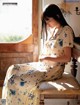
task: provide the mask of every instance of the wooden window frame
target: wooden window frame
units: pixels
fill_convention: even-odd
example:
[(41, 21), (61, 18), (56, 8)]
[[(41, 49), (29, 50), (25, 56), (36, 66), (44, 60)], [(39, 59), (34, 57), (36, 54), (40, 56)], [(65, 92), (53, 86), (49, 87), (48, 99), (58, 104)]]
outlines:
[(32, 11), (33, 9), (32, 14), (32, 35), (30, 35), (30, 37), (21, 42), (17, 43), (0, 43), (0, 52), (3, 53), (19, 52), (33, 52), (33, 61), (37, 61), (38, 55), (38, 0), (32, 0)]

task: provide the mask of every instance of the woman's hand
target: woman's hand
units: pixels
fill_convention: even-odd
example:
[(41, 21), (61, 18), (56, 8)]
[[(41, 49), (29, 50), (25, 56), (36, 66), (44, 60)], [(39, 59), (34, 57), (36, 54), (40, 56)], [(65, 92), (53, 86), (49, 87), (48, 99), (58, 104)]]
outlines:
[(40, 61), (42, 62), (48, 60), (45, 58), (48, 58), (44, 55), (40, 55), (39, 58)]
[(53, 58), (55, 57), (44, 56), (46, 55), (40, 55), (39, 60), (42, 62), (47, 62), (48, 64), (49, 61), (54, 62), (61, 62), (65, 63), (70, 62), (71, 58), (71, 48), (69, 47), (65, 47), (64, 50), (64, 55), (57, 57)]

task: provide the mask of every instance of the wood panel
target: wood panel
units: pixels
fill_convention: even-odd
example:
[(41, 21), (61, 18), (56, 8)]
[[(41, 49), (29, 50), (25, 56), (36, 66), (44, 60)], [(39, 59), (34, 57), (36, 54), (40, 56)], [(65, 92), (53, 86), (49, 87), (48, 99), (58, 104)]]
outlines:
[[(33, 61), (38, 61), (38, 41), (39, 43), (38, 39), (38, 2), (40, 1), (36, 0), (34, 1), (33, 10), (34, 10), (33, 13), (33, 20), (35, 17), (35, 21), (33, 21), (33, 26), (32, 30), (34, 34), (33, 37), (34, 35), (33, 40), (34, 46), (33, 57)], [(37, 15), (35, 15), (36, 13)], [(35, 22), (36, 20), (36, 24)], [(37, 4), (37, 5), (36, 6), (36, 4)], [(36, 31), (36, 29), (37, 29), (37, 30)]]
[(13, 53), (11, 52), (33, 52), (33, 49), (34, 45), (32, 44), (23, 44), (20, 43), (16, 44), (0, 44), (0, 52), (4, 53), (5, 51), (5, 53), (9, 52)]
[[(24, 63), (31, 62), (34, 60), (32, 59), (33, 57), (32, 53), (0, 53), (0, 72), (1, 72), (5, 73), (4, 72), (6, 73), (7, 70), (10, 65), (16, 64), (21, 63), (19, 64)], [(2, 73), (0, 73), (0, 74), (1, 74)]]

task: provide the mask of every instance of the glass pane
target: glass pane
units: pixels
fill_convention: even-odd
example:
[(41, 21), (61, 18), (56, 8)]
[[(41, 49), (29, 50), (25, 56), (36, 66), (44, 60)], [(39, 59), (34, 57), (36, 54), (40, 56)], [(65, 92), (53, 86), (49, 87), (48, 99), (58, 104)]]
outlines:
[(0, 0), (0, 41), (1, 43), (8, 42), (17, 42), (25, 39), (26, 38), (27, 38), (31, 35), (32, 31), (32, 0), (27, 0), (29, 1), (25, 0)]

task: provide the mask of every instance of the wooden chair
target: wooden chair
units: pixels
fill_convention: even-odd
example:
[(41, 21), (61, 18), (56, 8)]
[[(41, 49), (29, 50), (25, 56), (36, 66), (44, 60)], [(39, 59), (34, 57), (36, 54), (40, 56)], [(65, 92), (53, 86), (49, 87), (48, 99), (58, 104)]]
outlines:
[[(73, 61), (72, 59), (73, 65), (72, 67), (74, 68), (71, 70), (71, 73), (74, 75), (66, 74), (64, 73), (62, 78), (60, 80), (45, 82), (47, 83), (42, 83), (40, 86), (40, 105), (45, 105), (45, 104), (44, 100), (47, 99), (75, 99), (76, 101), (76, 105), (80, 105), (80, 85), (75, 78), (76, 76), (77, 71), (76, 66), (77, 68), (76, 64), (77, 60), (75, 58), (75, 53), (76, 55), (76, 56), (80, 56), (80, 52), (79, 51), (77, 55), (77, 52), (76, 53), (74, 48), (73, 50), (73, 54), (74, 52), (73, 57)], [(71, 102), (67, 101), (66, 105), (70, 105), (70, 103)], [(66, 86), (67, 84), (68, 88), (65, 88), (65, 84)], [(75, 87), (73, 86), (75, 83), (76, 86)], [(50, 87), (46, 87), (49, 86), (50, 83)], [(57, 86), (54, 85), (58, 84), (57, 85)], [(71, 84), (70, 82), (71, 80)], [(70, 83), (67, 83), (68, 82)], [(70, 88), (69, 86), (70, 85)], [(59, 87), (60, 86), (62, 87)]]

